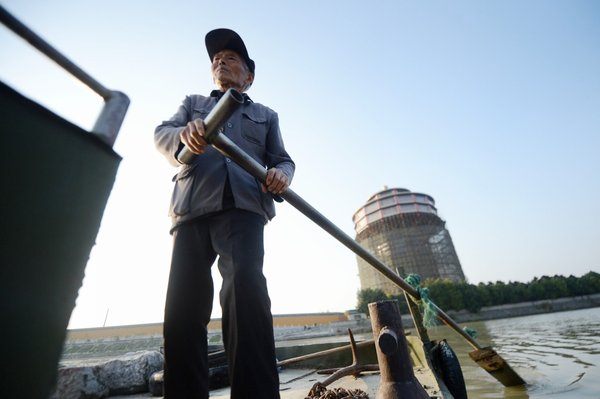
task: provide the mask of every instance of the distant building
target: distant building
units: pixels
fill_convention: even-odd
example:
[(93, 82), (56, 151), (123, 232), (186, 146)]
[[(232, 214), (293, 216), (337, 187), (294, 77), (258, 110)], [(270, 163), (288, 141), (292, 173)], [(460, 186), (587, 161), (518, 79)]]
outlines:
[[(357, 241), (402, 278), (412, 273), (419, 274), (423, 280), (430, 278), (447, 279), (455, 281), (464, 281), (465, 277), (449, 233), (445, 227), (445, 223), (437, 214), (434, 198), (426, 194), (416, 193), (400, 188), (386, 189), (370, 197), (365, 205), (358, 209), (353, 216)], [(389, 294), (398, 294), (402, 292), (398, 287), (360, 257), (357, 257), (361, 289), (380, 289)]]
[[(67, 330), (67, 341), (73, 341), (95, 340), (119, 337), (152, 336), (162, 336), (163, 327), (163, 323), (151, 323), (147, 324), (129, 325), (72, 329)], [(306, 313), (273, 315), (273, 324), (275, 328), (310, 325), (323, 325), (357, 319), (357, 317), (350, 319), (346, 313), (336, 312), (322, 312), (318, 313)], [(209, 331), (220, 331), (222, 327), (220, 318), (211, 319), (207, 327)]]

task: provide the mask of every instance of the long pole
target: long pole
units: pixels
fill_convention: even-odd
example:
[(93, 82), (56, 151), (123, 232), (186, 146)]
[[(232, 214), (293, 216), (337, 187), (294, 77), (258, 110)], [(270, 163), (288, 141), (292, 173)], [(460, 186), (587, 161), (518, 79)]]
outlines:
[[(284, 193), (280, 194), (280, 196), (310, 219), (388, 278), (411, 296), (417, 300), (421, 299), (419, 292), (353, 239), (292, 190), (288, 188)], [(247, 154), (225, 135), (217, 132), (211, 136), (210, 143), (219, 151), (232, 159), (247, 171), (262, 182), (266, 180), (266, 169), (255, 160)], [(476, 349), (483, 348), (441, 309), (433, 304), (438, 318), (462, 336)]]
[[(353, 239), (335, 225), (292, 190), (288, 188), (284, 193), (280, 194), (280, 196), (314, 222), (396, 284), (408, 294), (417, 300), (421, 299), (420, 293)], [(216, 131), (208, 140), (211, 145), (220, 152), (234, 161), (249, 173), (264, 183), (266, 179), (267, 170), (226, 136)], [(511, 367), (492, 350), (492, 352), (500, 362), (492, 367), (483, 366), (483, 361), (476, 360), (479, 365), (483, 367), (502, 383), (507, 386), (524, 384), (524, 381), (510, 368)], [(477, 353), (482, 352), (483, 347), (472, 337), (465, 332), (454, 320), (436, 305), (432, 303), (439, 319), (464, 338), (474, 348)]]

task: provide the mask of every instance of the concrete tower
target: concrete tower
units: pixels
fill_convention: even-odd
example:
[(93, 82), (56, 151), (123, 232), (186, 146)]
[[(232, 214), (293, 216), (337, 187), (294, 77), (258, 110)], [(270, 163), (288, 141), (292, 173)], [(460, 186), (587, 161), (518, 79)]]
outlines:
[[(423, 280), (430, 278), (449, 279), (455, 281), (464, 281), (465, 277), (460, 264), (449, 233), (445, 226), (445, 222), (438, 216), (434, 200), (431, 196), (399, 188), (386, 189), (370, 197), (365, 205), (358, 209), (353, 216), (356, 234), (356, 240), (401, 277), (405, 278), (408, 274), (415, 273), (420, 275)], [(362, 259), (357, 257), (361, 289), (380, 289), (389, 294), (401, 294), (400, 289)]]

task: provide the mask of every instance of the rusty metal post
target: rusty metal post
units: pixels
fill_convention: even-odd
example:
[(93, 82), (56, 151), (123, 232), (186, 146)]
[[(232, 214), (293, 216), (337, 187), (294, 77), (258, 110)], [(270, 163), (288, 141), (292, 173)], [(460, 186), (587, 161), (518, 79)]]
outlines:
[(381, 376), (381, 380), (376, 399), (429, 399), (430, 397), (415, 376), (402, 324), (399, 303), (395, 300), (388, 300), (368, 304), (374, 339), (376, 343), (376, 350)]

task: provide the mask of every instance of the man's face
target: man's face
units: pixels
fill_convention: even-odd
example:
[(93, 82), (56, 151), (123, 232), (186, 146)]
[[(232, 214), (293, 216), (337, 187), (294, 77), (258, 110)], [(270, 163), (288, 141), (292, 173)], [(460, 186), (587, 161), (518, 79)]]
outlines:
[(254, 77), (241, 57), (235, 51), (225, 49), (219, 52), (214, 55), (211, 68), (214, 82), (223, 92), (229, 88), (233, 88), (241, 92), (248, 88), (252, 82)]

